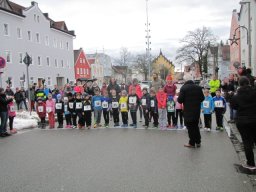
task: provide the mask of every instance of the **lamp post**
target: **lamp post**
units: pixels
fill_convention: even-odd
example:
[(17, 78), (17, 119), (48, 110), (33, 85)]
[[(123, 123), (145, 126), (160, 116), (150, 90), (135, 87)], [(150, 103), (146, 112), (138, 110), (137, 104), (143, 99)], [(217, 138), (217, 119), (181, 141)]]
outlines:
[(150, 37), (151, 39), (150, 32), (151, 32), (150, 28), (149, 17), (148, 2), (150, 0), (146, 0), (146, 21), (147, 19), (145, 26), (146, 24), (146, 46), (147, 44), (146, 50), (146, 54), (148, 65), (148, 77), (152, 76), (151, 75), (151, 57), (150, 50), (151, 52), (150, 44), (151, 46)]
[(31, 103), (30, 94), (29, 79), (29, 65), (32, 64), (32, 59), (28, 54), (27, 52), (26, 55), (24, 59), (23, 58), (23, 62), (24, 62), (26, 66), (27, 78), (27, 82), (28, 96), (28, 103), (30, 114), (31, 116)]
[(251, 47), (252, 49), (251, 40), (251, 2), (246, 1), (242, 1), (241, 0), (240, 5), (244, 5), (248, 4), (248, 28), (247, 32), (248, 30), (247, 36), (248, 34), (248, 41), (249, 51), (248, 49), (249, 53), (249, 60), (248, 64), (250, 68), (252, 67), (251, 62), (251, 54), (252, 56), (251, 50), (252, 52)]

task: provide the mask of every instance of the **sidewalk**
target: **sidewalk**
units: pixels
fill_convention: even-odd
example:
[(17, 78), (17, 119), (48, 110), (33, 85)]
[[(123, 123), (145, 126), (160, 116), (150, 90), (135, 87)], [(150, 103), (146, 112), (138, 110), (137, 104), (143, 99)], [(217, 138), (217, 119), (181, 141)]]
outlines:
[[(228, 133), (230, 129), (230, 134), (229, 136), (233, 144), (238, 156), (239, 160), (241, 163), (245, 161), (246, 159), (244, 151), (244, 148), (241, 136), (236, 126), (237, 125), (233, 123), (233, 124), (228, 123), (229, 117), (229, 108), (224, 116), (224, 119), (226, 125), (227, 125), (226, 129)], [(256, 175), (248, 175), (247, 173), (247, 176), (251, 182), (254, 188), (255, 187), (256, 189)], [(256, 160), (256, 148), (254, 148), (254, 152), (255, 158)], [(238, 168), (237, 170), (239, 172), (240, 172)]]

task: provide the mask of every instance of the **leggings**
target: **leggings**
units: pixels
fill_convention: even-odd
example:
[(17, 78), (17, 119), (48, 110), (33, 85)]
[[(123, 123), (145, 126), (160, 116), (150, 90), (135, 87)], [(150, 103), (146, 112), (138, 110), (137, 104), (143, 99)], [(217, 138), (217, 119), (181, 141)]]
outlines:
[(13, 130), (13, 125), (14, 117), (10, 117), (9, 115), (9, 124), (10, 130)]

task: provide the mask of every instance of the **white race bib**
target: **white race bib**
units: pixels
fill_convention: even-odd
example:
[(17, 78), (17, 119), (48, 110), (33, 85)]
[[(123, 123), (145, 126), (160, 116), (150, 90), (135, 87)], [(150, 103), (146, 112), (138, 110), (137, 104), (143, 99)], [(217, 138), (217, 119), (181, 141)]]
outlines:
[(69, 108), (72, 109), (73, 109), (74, 105), (74, 103), (72, 102), (69, 103)]
[(10, 112), (14, 112), (15, 110), (14, 106), (10, 106)]
[(174, 109), (174, 105), (170, 105), (169, 107), (168, 105), (168, 110), (170, 111), (174, 111), (175, 107)]
[(62, 103), (56, 103), (56, 108), (57, 110), (61, 110), (62, 108)]
[(64, 105), (64, 111), (67, 112), (68, 110), (68, 105)]
[(39, 106), (38, 109), (39, 114), (40, 113), (44, 112), (43, 108), (44, 110), (43, 106)]
[(76, 109), (82, 109), (82, 104), (83, 103), (80, 102), (76, 103)]
[(203, 101), (203, 107), (205, 108), (209, 108), (210, 106), (210, 102), (208, 101)]
[(46, 111), (47, 113), (51, 113), (52, 111), (52, 107), (46, 107)]
[(91, 109), (91, 105), (85, 105), (84, 107), (84, 111), (90, 111)]
[(127, 103), (121, 103), (121, 109), (127, 109)]
[(142, 99), (142, 106), (146, 106), (146, 99)]
[(155, 107), (155, 101), (153, 100), (151, 100), (151, 107)]
[(221, 100), (219, 101), (215, 101), (214, 103), (216, 108), (224, 108), (223, 101)]
[(95, 101), (95, 107), (100, 107), (101, 105), (101, 101)]
[(129, 100), (129, 104), (136, 104), (137, 98), (135, 97), (130, 97)]
[(107, 109), (108, 107), (108, 102), (104, 101), (103, 103), (102, 101), (102, 108)]
[(112, 102), (112, 108), (116, 108), (115, 109), (119, 107), (119, 103), (117, 102)]

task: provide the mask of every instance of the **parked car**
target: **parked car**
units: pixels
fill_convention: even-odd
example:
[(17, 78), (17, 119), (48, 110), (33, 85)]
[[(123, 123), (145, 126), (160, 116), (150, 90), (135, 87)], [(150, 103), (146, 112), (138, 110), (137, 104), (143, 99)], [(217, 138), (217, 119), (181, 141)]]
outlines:
[(139, 83), (141, 87), (141, 89), (146, 88), (149, 90), (151, 86), (151, 81), (141, 81), (141, 83)]

